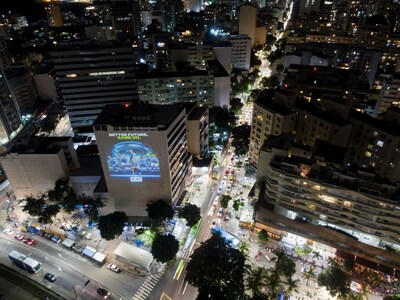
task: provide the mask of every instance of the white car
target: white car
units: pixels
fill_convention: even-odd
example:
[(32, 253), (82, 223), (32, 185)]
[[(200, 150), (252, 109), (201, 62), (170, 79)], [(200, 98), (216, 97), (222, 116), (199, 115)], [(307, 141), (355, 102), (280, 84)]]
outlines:
[(121, 271), (119, 267), (114, 264), (109, 264), (107, 268), (112, 271), (116, 273), (119, 273)]
[(9, 228), (6, 228), (2, 231), (8, 235), (13, 235), (14, 233), (14, 231)]

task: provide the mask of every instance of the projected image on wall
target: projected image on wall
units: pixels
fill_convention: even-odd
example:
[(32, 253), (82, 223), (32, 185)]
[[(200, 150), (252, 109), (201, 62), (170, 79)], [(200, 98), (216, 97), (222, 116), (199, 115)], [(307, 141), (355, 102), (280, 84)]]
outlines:
[(156, 155), (149, 146), (137, 141), (127, 141), (125, 142), (121, 142), (114, 145), (110, 154), (107, 158), (108, 169), (111, 177), (129, 177), (131, 182), (142, 182), (144, 178), (160, 178), (160, 172), (159, 161)]

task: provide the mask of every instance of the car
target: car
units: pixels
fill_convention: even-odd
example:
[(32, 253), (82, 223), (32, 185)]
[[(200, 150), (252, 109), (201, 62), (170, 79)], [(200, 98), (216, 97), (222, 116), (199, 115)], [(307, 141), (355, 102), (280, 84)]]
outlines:
[(51, 238), (52, 241), (56, 243), (57, 243), (57, 244), (62, 242), (62, 240), (59, 236), (55, 235), (54, 234)]
[(217, 191), (217, 194), (221, 194), (222, 192), (222, 187), (219, 187)]
[(219, 196), (216, 196), (213, 202), (213, 206), (217, 206), (219, 202)]
[(119, 273), (121, 271), (119, 267), (114, 264), (109, 264), (107, 267), (108, 269), (116, 273)]
[(21, 234), (17, 234), (16, 236), (15, 234), (15, 239), (19, 240), (23, 240), (24, 238), (25, 237)]
[(13, 230), (9, 228), (6, 228), (2, 231), (8, 235), (13, 235), (14, 233), (14, 231)]
[(23, 242), (28, 245), (32, 245), (34, 242), (35, 241), (31, 238), (25, 238), (24, 237)]
[(54, 283), (57, 279), (57, 276), (53, 274), (48, 272), (48, 274), (47, 272), (44, 276), (45, 279), (49, 281)]
[(46, 238), (51, 240), (51, 239), (53, 235), (52, 233), (46, 232), (43, 236)]
[(226, 176), (229, 175), (229, 170), (226, 170), (225, 173)]
[(110, 293), (105, 289), (101, 287), (100, 286), (97, 290), (97, 293), (103, 297), (105, 299), (109, 297)]
[(230, 219), (230, 215), (228, 214), (226, 214), (225, 217), (225, 221), (228, 221)]

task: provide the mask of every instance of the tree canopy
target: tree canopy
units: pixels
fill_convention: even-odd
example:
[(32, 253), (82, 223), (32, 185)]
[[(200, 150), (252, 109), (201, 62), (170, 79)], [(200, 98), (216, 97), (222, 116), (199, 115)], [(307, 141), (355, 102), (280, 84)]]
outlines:
[(168, 234), (169, 235), (165, 235), (157, 234), (153, 241), (151, 252), (155, 259), (160, 262), (165, 263), (175, 258), (177, 253), (179, 249), (179, 241), (175, 239), (176, 238), (172, 235)]
[(243, 276), (245, 265), (245, 258), (241, 252), (228, 246), (219, 234), (215, 234), (209, 239), (201, 243), (201, 246), (194, 251), (187, 266), (186, 273), (186, 278), (190, 284), (198, 288), (199, 294), (198, 299), (217, 299), (222, 300), (239, 299), (243, 299), (244, 293), (244, 283)]
[(166, 219), (170, 219), (174, 216), (174, 212), (170, 204), (162, 200), (157, 200), (157, 201), (147, 204), (147, 207), (148, 217), (158, 222)]
[(334, 298), (334, 296), (345, 297), (347, 293), (348, 295), (350, 283), (350, 279), (349, 275), (338, 266), (334, 265), (324, 270), (322, 273), (320, 273), (317, 279), (319, 285), (325, 287)]
[(179, 209), (179, 214), (177, 215), (181, 218), (184, 218), (186, 221), (187, 226), (191, 227), (198, 223), (198, 222), (201, 218), (200, 212), (200, 208), (195, 205), (191, 204), (186, 204), (183, 208)]
[(232, 134), (232, 146), (235, 147), (235, 152), (238, 156), (242, 156), (246, 154), (248, 150), (250, 137), (251, 126), (249, 125), (242, 125), (234, 128), (233, 127)]
[(104, 216), (100, 216), (99, 218), (99, 222), (98, 227), (100, 231), (101, 237), (107, 240), (112, 240), (122, 234), (124, 225), (127, 221), (127, 217), (125, 213), (123, 212), (116, 211), (112, 213)]
[(220, 198), (220, 203), (222, 208), (227, 208), (229, 203), (230, 200), (231, 202), (232, 198), (232, 197), (228, 195), (222, 195)]

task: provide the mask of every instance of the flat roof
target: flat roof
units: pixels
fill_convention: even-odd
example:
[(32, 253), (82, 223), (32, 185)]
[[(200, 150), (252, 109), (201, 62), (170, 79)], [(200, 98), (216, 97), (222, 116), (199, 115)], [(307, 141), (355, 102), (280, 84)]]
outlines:
[(112, 105), (107, 105), (101, 112), (92, 126), (103, 125), (110, 125), (114, 127), (122, 126), (123, 127), (129, 126), (134, 127), (156, 127), (161, 130), (165, 130), (176, 118), (184, 108), (184, 106), (179, 104), (157, 105), (144, 103), (146, 104), (138, 104), (122, 105), (118, 104)]
[(148, 270), (149, 270), (151, 262), (153, 261), (153, 257), (152, 254), (144, 250), (137, 247), (124, 242), (121, 242), (118, 246), (114, 251), (114, 255), (118, 256), (127, 261), (133, 263), (133, 264), (144, 268)]

